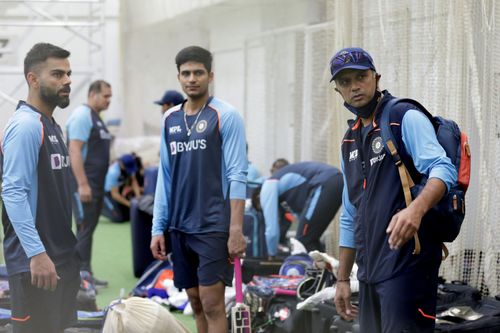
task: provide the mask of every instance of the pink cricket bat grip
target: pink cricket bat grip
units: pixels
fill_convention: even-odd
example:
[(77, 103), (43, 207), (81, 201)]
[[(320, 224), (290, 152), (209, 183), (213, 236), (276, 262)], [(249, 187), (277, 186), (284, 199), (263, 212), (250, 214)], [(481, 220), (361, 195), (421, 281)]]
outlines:
[(242, 281), (241, 263), (239, 257), (235, 257), (234, 260), (234, 267), (235, 279), (236, 299), (236, 303), (243, 303)]

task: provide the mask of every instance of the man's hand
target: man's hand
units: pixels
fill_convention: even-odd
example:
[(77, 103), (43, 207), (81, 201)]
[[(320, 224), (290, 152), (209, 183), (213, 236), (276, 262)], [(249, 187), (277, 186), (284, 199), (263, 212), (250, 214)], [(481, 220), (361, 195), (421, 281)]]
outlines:
[(357, 307), (351, 304), (351, 290), (350, 285), (348, 281), (340, 281), (342, 282), (337, 282), (336, 287), (336, 292), (334, 301), (336, 308), (337, 313), (345, 320), (351, 321), (358, 315), (358, 311)]
[(235, 256), (244, 257), (245, 255), (247, 244), (246, 240), (241, 229), (239, 228), (231, 228), (230, 230), (228, 242), (228, 251), (231, 258), (234, 258)]
[(78, 190), (81, 202), (86, 203), (90, 202), (92, 199), (92, 194), (90, 186), (87, 184), (83, 185), (78, 186)]
[(56, 271), (55, 266), (52, 261), (49, 257), (46, 252), (44, 252), (39, 254), (32, 257), (30, 261), (31, 283), (38, 288), (54, 291), (57, 286), (57, 282), (59, 278)]
[(167, 259), (167, 256), (165, 243), (165, 239), (164, 235), (154, 235), (156, 236), (152, 236), (150, 248), (152, 252), (153, 257), (156, 259), (161, 260), (163, 261)]
[(393, 216), (386, 231), (390, 236), (388, 241), (389, 245), (392, 250), (398, 249), (411, 239), (418, 230), (420, 226), (421, 221), (423, 214), (420, 213), (410, 205), (409, 207), (402, 210)]

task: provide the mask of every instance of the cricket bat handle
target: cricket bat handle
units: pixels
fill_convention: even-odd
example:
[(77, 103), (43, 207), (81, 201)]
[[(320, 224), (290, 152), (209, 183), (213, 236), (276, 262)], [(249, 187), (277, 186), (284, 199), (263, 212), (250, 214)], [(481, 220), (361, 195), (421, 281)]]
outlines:
[(234, 259), (234, 265), (235, 279), (236, 299), (236, 303), (243, 303), (242, 281), (241, 263), (240, 258), (236, 256)]

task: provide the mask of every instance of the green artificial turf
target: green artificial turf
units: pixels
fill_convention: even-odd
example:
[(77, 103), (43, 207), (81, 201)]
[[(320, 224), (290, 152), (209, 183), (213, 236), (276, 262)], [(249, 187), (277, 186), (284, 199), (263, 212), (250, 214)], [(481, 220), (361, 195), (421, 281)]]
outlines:
[[(100, 279), (107, 280), (109, 284), (108, 288), (100, 289), (97, 295), (97, 304), (100, 309), (104, 308), (113, 300), (117, 299), (122, 295), (127, 297), (135, 285), (138, 279), (134, 277), (133, 270), (130, 223), (112, 223), (107, 218), (101, 217), (93, 238), (93, 247), (92, 268), (96, 277)], [(179, 312), (172, 312), (176, 318), (180, 321), (192, 332), (196, 332), (195, 321), (191, 316), (186, 316)], [(4, 264), (3, 251), (3, 247), (0, 243), (0, 264)], [(3, 228), (0, 228), (0, 239), (3, 240)], [(0, 206), (0, 215), (1, 213), (1, 204)]]
[[(93, 238), (93, 248), (92, 267), (95, 276), (99, 279), (107, 280), (109, 284), (108, 288), (98, 289), (97, 300), (97, 304), (99, 308), (103, 308), (109, 304), (112, 300), (119, 298), (121, 294), (127, 297), (132, 290), (138, 279), (134, 277), (133, 270), (131, 236), (130, 223), (112, 223), (108, 219), (101, 217)], [(173, 312), (174, 316), (180, 321), (192, 332), (196, 332), (194, 319), (179, 312)]]

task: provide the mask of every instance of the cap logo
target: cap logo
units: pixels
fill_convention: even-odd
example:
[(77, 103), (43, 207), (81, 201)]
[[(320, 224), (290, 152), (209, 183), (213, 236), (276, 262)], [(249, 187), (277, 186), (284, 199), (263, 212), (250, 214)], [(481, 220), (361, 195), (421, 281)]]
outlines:
[(350, 48), (339, 51), (331, 60), (330, 63), (330, 69), (332, 77), (330, 81), (333, 81), (333, 79), (341, 70), (350, 68), (357, 69), (371, 69), (375, 70), (371, 56), (365, 51), (359, 48)]

